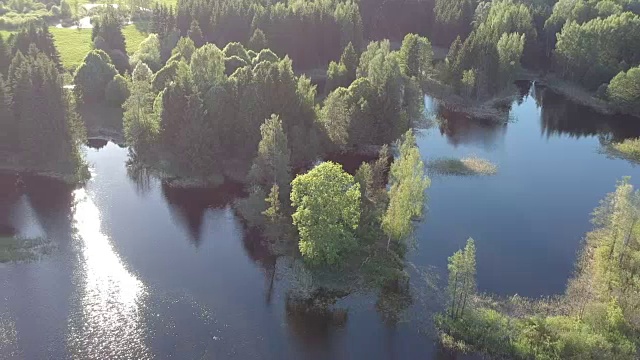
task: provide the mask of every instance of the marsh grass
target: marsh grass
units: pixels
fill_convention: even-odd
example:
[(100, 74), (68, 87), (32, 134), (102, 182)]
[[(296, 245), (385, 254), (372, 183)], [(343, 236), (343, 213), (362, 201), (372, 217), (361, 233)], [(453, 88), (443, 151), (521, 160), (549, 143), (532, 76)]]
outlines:
[(23, 238), (0, 236), (0, 263), (15, 262), (30, 261), (37, 260), (43, 256), (50, 253), (52, 249), (52, 244), (41, 238)]
[(640, 163), (640, 138), (633, 139), (627, 139), (621, 142), (616, 143), (614, 142), (604, 144), (604, 152), (609, 156), (622, 158), (636, 163)]
[(452, 158), (441, 158), (432, 160), (428, 162), (427, 166), (430, 173), (435, 175), (468, 176), (480, 176), (495, 175), (497, 172), (497, 166), (488, 160), (473, 156), (461, 158), (462, 159)]

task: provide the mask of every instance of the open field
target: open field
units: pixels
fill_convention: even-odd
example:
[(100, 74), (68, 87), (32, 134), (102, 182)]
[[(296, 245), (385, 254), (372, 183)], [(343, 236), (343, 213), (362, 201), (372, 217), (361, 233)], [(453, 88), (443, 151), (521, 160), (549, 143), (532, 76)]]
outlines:
[[(50, 31), (54, 37), (55, 43), (59, 51), (64, 68), (68, 70), (73, 70), (81, 63), (87, 53), (92, 48), (91, 35), (91, 29), (70, 29), (50, 27)], [(128, 25), (123, 27), (123, 32), (126, 41), (127, 53), (130, 55), (137, 50), (140, 43), (145, 39), (147, 35), (139, 30), (135, 25)]]

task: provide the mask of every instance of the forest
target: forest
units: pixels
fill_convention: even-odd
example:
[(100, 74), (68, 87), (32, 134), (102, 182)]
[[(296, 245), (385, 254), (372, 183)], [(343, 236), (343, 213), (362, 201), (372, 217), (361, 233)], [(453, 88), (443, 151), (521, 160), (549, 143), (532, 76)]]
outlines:
[[(327, 0), (272, 2), (245, 0), (178, 0), (177, 4), (129, 5), (129, 11), (106, 6), (92, 18), (91, 49), (73, 72), (64, 68), (46, 16), (5, 27), (7, 14), (49, 11), (67, 19), (72, 17), (68, 2), (33, 2), (12, 0), (0, 5), (0, 29), (12, 31), (8, 37), (0, 36), (0, 169), (54, 176), (78, 185), (90, 177), (82, 149), (89, 132), (107, 129), (121, 137), (129, 152), (129, 172), (145, 169), (175, 186), (218, 186), (227, 181), (242, 183), (248, 196), (234, 205), (249, 226), (265, 233), (275, 254), (300, 256), (304, 270), (330, 289), (337, 274), (351, 274), (341, 280), (339, 289), (361, 287), (402, 295), (409, 283), (404, 261), (412, 245), (414, 224), (424, 215), (430, 181), (418, 149), (414, 129), (425, 125), (424, 93), (435, 96), (454, 109), (494, 107), (515, 96), (515, 80), (535, 80), (609, 113), (640, 115), (640, 0), (405, 0), (381, 1)], [(524, 359), (604, 358), (637, 359), (640, 332), (637, 221), (640, 197), (625, 178), (594, 212), (595, 229), (587, 235), (574, 278), (568, 284), (566, 295), (549, 302), (517, 299), (495, 301), (475, 290), (475, 241), (449, 258), (448, 306), (436, 319), (442, 344), (449, 348)], [(146, 18), (146, 37), (131, 54), (122, 29), (130, 19)], [(362, 153), (372, 157), (351, 175), (335, 162), (325, 161), (331, 154)], [(629, 143), (620, 150), (637, 155), (640, 151)], [(524, 307), (543, 308), (534, 313)]]

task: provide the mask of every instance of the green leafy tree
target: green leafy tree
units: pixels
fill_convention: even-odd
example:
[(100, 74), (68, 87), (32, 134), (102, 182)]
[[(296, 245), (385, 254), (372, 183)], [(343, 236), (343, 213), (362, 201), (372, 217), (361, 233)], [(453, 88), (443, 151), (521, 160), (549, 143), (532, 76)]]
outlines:
[(464, 315), (465, 310), (471, 299), (476, 293), (476, 260), (474, 239), (469, 238), (464, 249), (456, 252), (453, 256), (449, 257), (448, 263), (449, 279), (448, 283), (449, 307), (450, 315), (454, 320)]
[(158, 71), (161, 67), (161, 48), (160, 41), (157, 34), (148, 34), (148, 37), (140, 43), (138, 49), (133, 55), (130, 60), (134, 67), (138, 62), (143, 62), (154, 72)]
[(132, 81), (130, 91), (130, 95), (123, 105), (124, 112), (123, 119), (124, 133), (126, 142), (135, 153), (141, 156), (149, 156), (152, 149), (156, 146), (160, 131), (160, 127), (158, 111), (154, 107), (155, 96), (151, 85), (152, 73), (145, 63), (140, 62), (135, 68), (132, 75)]
[(513, 82), (515, 74), (520, 67), (520, 60), (523, 53), (525, 41), (525, 35), (516, 33), (504, 33), (500, 38), (497, 44), (497, 49), (500, 61), (501, 83), (508, 84)]
[(194, 80), (199, 91), (203, 94), (207, 92), (209, 88), (219, 85), (225, 78), (224, 74), (225, 66), (223, 54), (219, 48), (212, 44), (207, 44), (197, 49), (196, 49), (191, 58), (190, 65)]
[(286, 201), (291, 179), (290, 151), (288, 145), (288, 140), (283, 128), (282, 122), (278, 116), (274, 114), (260, 126), (261, 139), (258, 146), (258, 152), (253, 162), (250, 172), (249, 177), (253, 183), (260, 186), (266, 190), (271, 185), (277, 185), (278, 189), (282, 189), (283, 201)]
[(626, 72), (622, 71), (611, 80), (607, 89), (607, 93), (609, 100), (619, 107), (627, 111), (636, 112), (640, 112), (640, 67), (635, 67), (630, 69)]
[(129, 85), (126, 79), (121, 75), (117, 74), (108, 84), (106, 88), (105, 93), (106, 100), (108, 104), (114, 107), (121, 107), (124, 102), (126, 101), (130, 94)]
[(433, 52), (431, 44), (427, 38), (412, 34), (407, 34), (403, 40), (399, 55), (401, 67), (405, 75), (416, 78), (420, 82), (425, 80), (433, 70), (432, 62), (433, 56)]
[(196, 49), (193, 40), (187, 37), (181, 37), (176, 46), (172, 51), (172, 57), (178, 55), (183, 57), (186, 62), (190, 62), (192, 56)]
[(291, 201), (296, 210), (293, 216), (293, 223), (297, 226), (300, 237), (299, 247), (303, 257), (311, 263), (318, 264), (339, 265), (356, 245), (355, 233), (357, 229), (360, 216), (360, 193), (359, 184), (355, 183), (353, 177), (345, 172), (340, 165), (330, 162), (324, 162), (305, 174), (297, 176), (292, 183)]
[(85, 57), (82, 63), (75, 73), (74, 80), (75, 87), (74, 91), (79, 102), (86, 104), (105, 102), (105, 91), (107, 86), (117, 73), (116, 69), (112, 63), (110, 58), (104, 51), (98, 50), (91, 50)]
[(268, 207), (263, 213), (271, 223), (276, 223), (280, 221), (282, 217), (281, 206), (279, 191), (279, 186), (274, 183), (271, 189), (269, 194), (265, 200), (268, 205)]
[(353, 116), (352, 96), (349, 89), (339, 88), (329, 94), (325, 100), (319, 116), (320, 121), (324, 128), (324, 130), (332, 144), (332, 150), (346, 150), (351, 143), (349, 133)]
[(390, 175), (389, 204), (382, 221), (383, 232), (388, 236), (387, 246), (388, 250), (392, 240), (398, 242), (406, 240), (413, 230), (413, 220), (421, 216), (425, 205), (425, 190), (430, 186), (430, 179), (425, 175), (423, 162), (416, 144), (415, 136), (410, 129), (405, 135), (400, 146), (400, 155), (391, 166)]

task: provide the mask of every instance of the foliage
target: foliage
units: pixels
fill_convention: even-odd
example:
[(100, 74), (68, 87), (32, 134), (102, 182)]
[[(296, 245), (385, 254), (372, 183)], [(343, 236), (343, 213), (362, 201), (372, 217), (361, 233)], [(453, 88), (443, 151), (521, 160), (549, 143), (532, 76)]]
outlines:
[(107, 85), (105, 90), (105, 94), (106, 102), (110, 105), (114, 107), (120, 108), (130, 95), (129, 86), (127, 80), (121, 75), (117, 74)]
[(94, 20), (91, 36), (91, 41), (94, 41), (98, 37), (104, 38), (105, 47), (104, 51), (108, 53), (120, 73), (124, 73), (128, 68), (128, 59), (126, 59), (127, 50), (126, 48), (125, 37), (122, 30), (122, 20), (116, 9), (107, 5), (98, 18)]
[(211, 87), (219, 86), (224, 80), (224, 75), (225, 65), (222, 51), (213, 44), (207, 44), (195, 50), (195, 51), (191, 57), (190, 64), (190, 68), (194, 78), (194, 81), (201, 94), (206, 94)]
[(608, 82), (613, 76), (621, 71), (626, 71), (624, 64), (637, 64), (640, 60), (640, 17), (629, 12), (618, 15), (614, 15), (604, 19), (597, 18), (582, 24), (575, 22), (568, 22), (559, 34), (555, 52), (556, 68), (560, 75), (570, 80), (575, 81), (590, 89), (596, 89), (600, 84)]
[(640, 112), (640, 67), (635, 67), (630, 69), (626, 72), (622, 71), (612, 79), (607, 88), (607, 95), (609, 100), (621, 109), (627, 111), (636, 113)]
[(339, 63), (332, 61), (330, 63), (327, 72), (327, 78), (325, 86), (325, 93), (327, 94), (339, 87), (348, 87), (356, 78), (356, 71), (358, 64), (358, 56), (351, 42), (344, 48), (344, 50)]
[(197, 21), (194, 19), (191, 24), (190, 28), (188, 32), (188, 36), (193, 42), (196, 47), (197, 48), (203, 46), (205, 42), (205, 40), (199, 25)]
[(449, 315), (454, 319), (464, 316), (465, 310), (472, 297), (476, 294), (476, 257), (474, 240), (469, 238), (464, 249), (456, 252), (453, 256), (449, 257), (448, 262), (449, 279), (447, 292), (449, 297)]
[[(516, 316), (506, 314), (479, 304), (477, 296), (473, 296), (474, 288), (470, 288), (460, 278), (468, 278), (471, 261), (465, 257), (468, 247), (449, 258), (449, 291), (452, 300), (449, 315), (438, 315), (437, 324), (448, 344), (505, 358), (530, 359), (637, 359), (637, 336), (640, 325), (638, 313), (640, 282), (637, 274), (640, 245), (638, 240), (640, 212), (640, 192), (634, 189), (627, 177), (617, 184), (615, 192), (607, 195), (593, 214), (594, 230), (587, 234), (585, 243), (578, 263), (576, 276), (570, 280), (566, 294), (559, 302), (566, 306), (561, 315), (542, 313), (532, 313)], [(466, 309), (461, 313), (460, 306)]]
[(252, 36), (249, 41), (248, 48), (257, 52), (259, 52), (263, 49), (267, 49), (268, 48), (268, 44), (266, 36), (262, 30), (258, 28), (254, 31), (254, 32)]
[(290, 156), (290, 152), (286, 135), (284, 132), (282, 122), (278, 116), (274, 114), (260, 126), (261, 139), (258, 145), (258, 152), (253, 162), (249, 175), (250, 181), (255, 185), (261, 186), (264, 190), (268, 189), (271, 184), (282, 190), (283, 202), (287, 200), (287, 195), (289, 192), (289, 185), (291, 181)]
[(390, 170), (390, 176), (389, 204), (382, 220), (382, 227), (385, 234), (388, 238), (387, 249), (392, 241), (399, 242), (406, 240), (410, 235), (413, 229), (413, 220), (421, 216), (425, 205), (425, 191), (430, 185), (430, 179), (424, 175), (424, 167), (413, 132), (409, 130), (404, 136), (400, 145), (400, 152), (398, 157), (393, 163)]
[(91, 50), (85, 57), (83, 62), (77, 70), (74, 76), (74, 82), (75, 86), (74, 91), (79, 102), (86, 104), (100, 103), (105, 101), (105, 91), (109, 82), (113, 79), (117, 72), (111, 61), (110, 57), (103, 50)]
[(191, 57), (195, 51), (195, 44), (191, 39), (187, 37), (182, 37), (178, 42), (176, 46), (172, 51), (172, 56), (178, 54), (183, 57), (184, 61), (191, 62)]
[(296, 210), (293, 216), (293, 222), (297, 227), (300, 234), (300, 250), (304, 258), (315, 264), (339, 265), (345, 257), (356, 245), (355, 231), (357, 230), (360, 214), (360, 195), (359, 184), (355, 183), (353, 177), (342, 170), (340, 165), (329, 162), (324, 162), (305, 174), (297, 176), (292, 182), (291, 201)]
[(148, 156), (156, 143), (160, 129), (159, 118), (157, 111), (154, 107), (155, 96), (152, 90), (151, 81), (152, 73), (146, 64), (140, 62), (135, 68), (132, 75), (132, 82), (130, 88), (130, 95), (122, 106), (124, 111), (123, 118), (123, 122), (125, 139), (131, 150), (142, 156)]
[(139, 62), (143, 62), (154, 72), (158, 71), (161, 66), (161, 51), (160, 40), (156, 34), (150, 34), (139, 46), (137, 51), (132, 55), (130, 61), (133, 67)]
[(414, 34), (407, 34), (404, 39), (399, 54), (401, 67), (404, 74), (410, 77), (415, 77), (421, 84), (430, 75), (433, 70), (432, 64), (433, 52), (430, 41), (426, 37), (422, 37)]
[[(361, 46), (363, 37), (363, 27), (358, 3), (351, 0), (322, 0), (267, 3), (255, 0), (225, 0), (220, 2), (210, 1), (181, 0), (178, 4), (176, 15), (176, 24), (182, 36), (186, 36), (197, 25), (202, 35), (203, 42), (210, 42), (222, 47), (226, 44), (236, 42), (244, 44), (256, 52), (268, 46), (281, 57), (288, 55), (293, 58), (298, 66), (309, 68), (320, 65), (338, 57), (344, 46), (352, 42), (357, 49)], [(232, 57), (225, 52), (225, 57)], [(246, 61), (251, 60), (238, 56)]]
[(474, 156), (459, 159), (453, 158), (445, 158), (435, 159), (426, 164), (430, 172), (435, 174), (442, 175), (473, 176), (478, 175), (493, 175), (497, 173), (497, 166), (488, 160)]
[(8, 80), (12, 85), (10, 98), (5, 89), (3, 97), (5, 103), (10, 102), (10, 114), (5, 114), (2, 123), (2, 132), (9, 141), (3, 145), (11, 156), (6, 161), (16, 160), (15, 164), (9, 165), (40, 172), (50, 172), (61, 175), (70, 180), (79, 181), (87, 175), (85, 166), (79, 148), (84, 139), (84, 130), (75, 113), (75, 106), (71, 98), (64, 91), (56, 65), (49, 57), (38, 50), (35, 45), (31, 45), (28, 53), (25, 57), (19, 50), (12, 62)]

